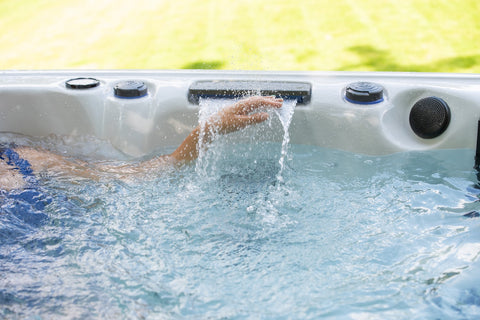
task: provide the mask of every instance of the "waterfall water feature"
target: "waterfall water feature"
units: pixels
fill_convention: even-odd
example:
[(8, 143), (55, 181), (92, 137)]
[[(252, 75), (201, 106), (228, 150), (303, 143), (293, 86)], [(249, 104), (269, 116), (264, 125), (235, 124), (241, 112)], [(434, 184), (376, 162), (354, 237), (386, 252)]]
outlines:
[(285, 168), (285, 161), (288, 155), (288, 147), (290, 138), (289, 133), (289, 128), (292, 118), (296, 104), (296, 100), (286, 100), (283, 104), (282, 108), (274, 110), (282, 124), (284, 132), (282, 143), (281, 155), (279, 161), (280, 169), (277, 175), (277, 182), (284, 183), (282, 174)]
[[(200, 106), (199, 113), (199, 120), (200, 132), (199, 136), (197, 150), (198, 148), (198, 158), (196, 164), (195, 171), (203, 178), (208, 177), (207, 170), (207, 158), (206, 160), (207, 143), (205, 137), (207, 128), (206, 127), (206, 123), (209, 118), (223, 108), (233, 101), (229, 99), (205, 99), (201, 98), (199, 102)], [(212, 132), (213, 141), (215, 133)]]
[[(232, 100), (228, 99), (200, 99), (199, 104), (200, 104), (199, 117), (200, 134), (198, 144), (198, 159), (196, 165), (196, 172), (204, 178), (208, 176), (207, 169), (208, 161), (206, 155), (207, 148), (205, 139), (206, 129), (206, 122), (208, 118), (226, 106), (232, 103)], [(280, 156), (278, 161), (280, 168), (275, 179), (280, 183), (284, 183), (283, 175), (288, 157), (288, 147), (290, 138), (289, 135), (289, 128), (296, 104), (296, 100), (285, 100), (281, 109), (276, 109), (270, 113), (275, 113), (282, 125), (283, 131), (283, 139), (282, 139)], [(213, 135), (216, 133), (210, 133)]]

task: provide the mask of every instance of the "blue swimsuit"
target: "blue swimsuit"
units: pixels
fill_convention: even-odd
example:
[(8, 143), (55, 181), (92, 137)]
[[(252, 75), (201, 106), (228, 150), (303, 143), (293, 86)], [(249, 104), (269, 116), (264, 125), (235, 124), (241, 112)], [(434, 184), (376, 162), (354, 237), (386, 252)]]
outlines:
[(32, 183), (37, 181), (33, 173), (33, 170), (30, 163), (26, 160), (21, 158), (17, 152), (12, 148), (0, 148), (0, 159), (5, 161), (9, 165), (11, 166), (24, 176), (25, 182)]
[(23, 177), (27, 184), (27, 186), (21, 190), (13, 190), (8, 192), (0, 189), (0, 201), (0, 213), (12, 213), (27, 223), (35, 225), (39, 225), (47, 218), (46, 214), (42, 212), (47, 204), (51, 203), (51, 198), (46, 195), (41, 189), (32, 169), (31, 164), (26, 160), (21, 158), (15, 150), (13, 146), (5, 147), (0, 146), (0, 161), (4, 161), (7, 165), (11, 166), (13, 170), (17, 170)]

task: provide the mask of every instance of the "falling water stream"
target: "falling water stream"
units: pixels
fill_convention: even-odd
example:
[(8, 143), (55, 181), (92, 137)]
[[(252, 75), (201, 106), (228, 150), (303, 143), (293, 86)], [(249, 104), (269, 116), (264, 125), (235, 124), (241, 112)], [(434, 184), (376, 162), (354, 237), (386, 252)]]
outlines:
[[(206, 121), (214, 114), (226, 106), (234, 103), (229, 99), (200, 99), (199, 121), (200, 131), (199, 144), (198, 148), (199, 152), (199, 156), (196, 165), (196, 172), (204, 177), (208, 176), (206, 169), (207, 165), (206, 157), (206, 153), (208, 149), (205, 139)], [(289, 144), (290, 140), (289, 133), (289, 127), (292, 119), (296, 104), (296, 100), (285, 100), (281, 108), (270, 111), (275, 114), (282, 126), (283, 130), (283, 138), (281, 144), (280, 156), (278, 162), (280, 167), (276, 177), (278, 183), (283, 183), (284, 179), (282, 175), (284, 171), (288, 157)]]
[(285, 166), (285, 161), (288, 155), (288, 148), (290, 139), (289, 132), (289, 127), (292, 119), (296, 104), (296, 100), (286, 100), (283, 104), (282, 108), (274, 110), (280, 120), (284, 131), (282, 143), (281, 155), (279, 159), (280, 170), (277, 175), (277, 179), (279, 183), (283, 183), (284, 181), (282, 174), (284, 170)]

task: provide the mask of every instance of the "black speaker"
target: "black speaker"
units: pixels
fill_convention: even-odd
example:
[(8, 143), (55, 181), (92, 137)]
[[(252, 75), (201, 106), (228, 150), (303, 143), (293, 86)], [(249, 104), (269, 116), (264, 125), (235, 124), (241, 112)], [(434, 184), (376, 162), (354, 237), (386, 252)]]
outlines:
[(447, 128), (450, 122), (451, 115), (449, 106), (445, 101), (440, 98), (431, 96), (431, 97), (423, 98), (415, 103), (410, 112), (410, 118), (409, 116), (410, 125), (415, 134), (424, 139), (432, 139), (441, 135)]

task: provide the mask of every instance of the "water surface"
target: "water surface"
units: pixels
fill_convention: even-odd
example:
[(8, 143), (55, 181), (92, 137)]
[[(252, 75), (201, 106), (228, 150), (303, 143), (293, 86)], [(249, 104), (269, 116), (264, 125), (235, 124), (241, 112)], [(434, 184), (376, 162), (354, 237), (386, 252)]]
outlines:
[[(271, 142), (229, 143), (228, 136), (213, 143), (202, 160), (202, 171), (194, 164), (175, 172), (157, 173), (151, 180), (127, 182), (106, 179), (96, 182), (65, 176), (42, 178), (42, 187), (51, 199), (42, 212), (47, 218), (38, 225), (29, 224), (10, 208), (15, 205), (4, 192), (1, 196), (0, 233), (0, 315), (5, 318), (49, 318), (241, 319), (376, 319), (476, 318), (480, 313), (480, 222), (479, 218), (466, 218), (463, 214), (480, 209), (471, 149), (402, 153), (386, 156), (368, 156), (304, 145), (290, 145), (279, 180), (283, 144)], [(72, 150), (55, 140), (57, 151)], [(84, 145), (92, 148), (89, 140)]]

